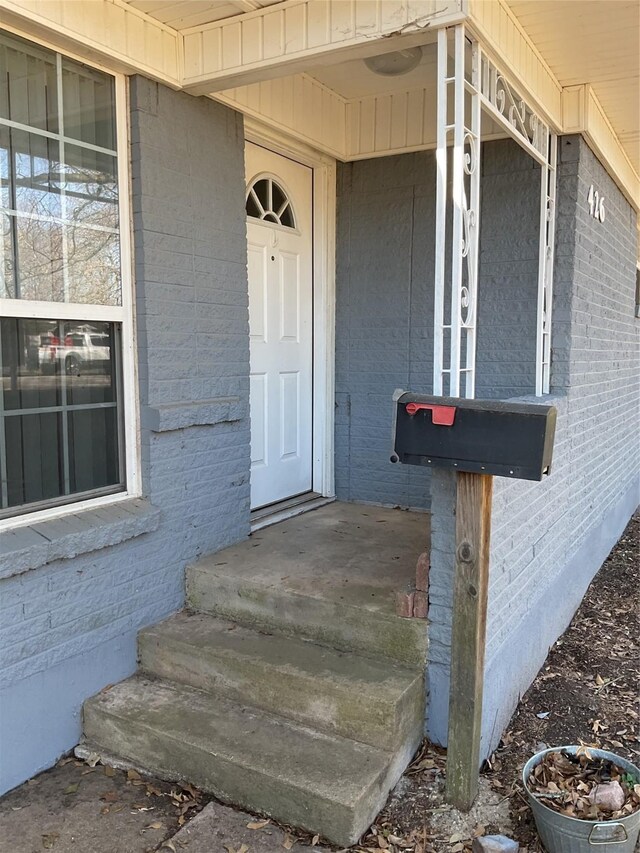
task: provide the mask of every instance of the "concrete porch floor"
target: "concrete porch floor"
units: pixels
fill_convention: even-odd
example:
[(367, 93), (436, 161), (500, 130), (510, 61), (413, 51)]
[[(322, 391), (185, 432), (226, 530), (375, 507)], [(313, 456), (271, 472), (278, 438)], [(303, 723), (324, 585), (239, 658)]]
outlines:
[(415, 581), (416, 562), (419, 554), (430, 549), (430, 514), (369, 505), (336, 501), (330, 504), (263, 529), (251, 535), (248, 540), (214, 555), (208, 559), (209, 565), (221, 574), (232, 571), (235, 577), (245, 582), (258, 581), (262, 587), (277, 588), (281, 591), (364, 608), (391, 615), (395, 613), (395, 593)]

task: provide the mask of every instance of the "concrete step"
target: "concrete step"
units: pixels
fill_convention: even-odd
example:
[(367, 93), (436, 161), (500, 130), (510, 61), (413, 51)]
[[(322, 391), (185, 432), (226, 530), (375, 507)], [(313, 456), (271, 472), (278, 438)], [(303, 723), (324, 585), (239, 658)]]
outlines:
[(273, 580), (268, 574), (237, 572), (235, 562), (224, 562), (225, 552), (204, 558), (186, 569), (187, 603), (193, 610), (218, 616), (261, 631), (305, 638), (334, 649), (357, 652), (372, 658), (390, 659), (409, 666), (424, 667), (427, 650), (427, 622), (422, 619), (406, 619), (395, 615), (395, 594), (359, 584), (348, 584), (324, 586), (321, 573), (316, 584), (289, 577)]
[(323, 647), (307, 641), (275, 634), (265, 634), (204, 614), (180, 613), (157, 625), (143, 630), (139, 636), (139, 657), (142, 670), (162, 678), (191, 685), (311, 726), (318, 730), (336, 734), (391, 751), (401, 748), (406, 742), (418, 743), (421, 736), (424, 716), (424, 688), (422, 671), (407, 668), (389, 661), (380, 661)]
[(226, 801), (308, 829), (344, 846), (354, 843), (371, 823), (410, 758), (409, 748), (393, 755), (370, 746), (333, 735), (323, 734), (284, 718), (248, 708), (221, 697), (184, 685), (135, 676), (86, 701), (84, 708), (85, 749), (113, 755), (168, 780), (187, 780)]

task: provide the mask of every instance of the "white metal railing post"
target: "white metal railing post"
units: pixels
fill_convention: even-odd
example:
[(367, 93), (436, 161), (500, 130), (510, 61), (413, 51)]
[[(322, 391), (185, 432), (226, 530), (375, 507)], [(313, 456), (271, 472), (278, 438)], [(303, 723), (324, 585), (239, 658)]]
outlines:
[[(448, 376), (447, 395), (473, 397), (475, 392), (478, 257), (479, 253), (480, 150), (481, 130), (481, 83), (482, 65), (480, 45), (466, 37), (464, 25), (454, 27), (453, 72), (449, 77), (448, 36), (446, 28), (438, 31), (437, 108), (437, 139), (436, 236), (434, 322), (434, 362), (433, 381), (434, 395), (444, 394), (444, 377)], [(447, 182), (447, 145), (452, 133), (451, 247), (450, 278), (446, 276), (448, 191)], [(449, 86), (453, 88), (453, 123), (449, 123)], [(465, 57), (469, 44), (471, 49), (470, 79), (467, 79)], [(447, 296), (449, 300), (449, 319), (444, 321)], [(444, 337), (449, 331), (449, 347), (445, 346)]]
[(538, 273), (537, 326), (536, 351), (536, 397), (549, 393), (550, 379), (552, 302), (553, 298), (553, 274), (555, 231), (557, 150), (557, 136), (549, 131), (547, 142), (548, 150), (547, 161), (541, 165), (540, 223)]
[(456, 397), (460, 396), (461, 335), (461, 307), (463, 272), (464, 223), (465, 210), (464, 197), (465, 92), (465, 34), (463, 25), (457, 25), (454, 31), (454, 116), (452, 164), (452, 204), (453, 208), (452, 227), (450, 340), (449, 395)]
[(466, 332), (466, 359), (465, 396), (472, 399), (475, 395), (476, 347), (478, 285), (479, 234), (480, 222), (481, 130), (481, 48), (474, 40), (472, 47), (471, 83), (468, 87), (471, 99), (471, 127), (466, 136), (469, 144), (469, 154), (465, 161), (465, 170), (470, 176), (470, 196), (467, 220), (466, 248), (467, 252), (467, 288), (464, 325)]
[(438, 31), (437, 56), (437, 119), (436, 180), (436, 222), (434, 286), (434, 351), (433, 374), (433, 394), (443, 395), (444, 343), (445, 255), (446, 243), (447, 171), (447, 84), (448, 68), (447, 29), (443, 28)]

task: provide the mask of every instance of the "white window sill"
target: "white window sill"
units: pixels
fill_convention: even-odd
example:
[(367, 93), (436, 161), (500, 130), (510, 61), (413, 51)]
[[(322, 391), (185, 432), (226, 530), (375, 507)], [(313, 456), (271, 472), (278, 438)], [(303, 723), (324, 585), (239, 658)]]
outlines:
[(142, 498), (126, 498), (120, 501), (46, 520), (38, 521), (0, 532), (0, 579), (20, 574), (60, 559), (69, 559), (82, 554), (115, 545), (158, 528), (161, 511)]

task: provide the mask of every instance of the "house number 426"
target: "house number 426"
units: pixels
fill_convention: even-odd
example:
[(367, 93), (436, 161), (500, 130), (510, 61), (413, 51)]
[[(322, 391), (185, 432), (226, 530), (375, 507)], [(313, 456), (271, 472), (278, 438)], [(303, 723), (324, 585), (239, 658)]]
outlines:
[(605, 216), (604, 197), (600, 195), (598, 191), (594, 190), (594, 186), (590, 185), (589, 191), (587, 199), (590, 215), (594, 217), (597, 221), (604, 222)]

